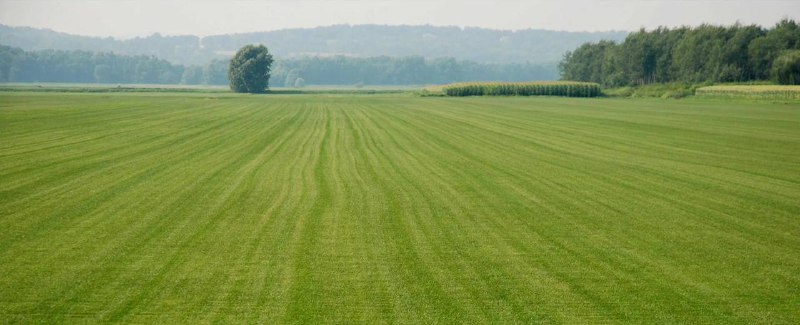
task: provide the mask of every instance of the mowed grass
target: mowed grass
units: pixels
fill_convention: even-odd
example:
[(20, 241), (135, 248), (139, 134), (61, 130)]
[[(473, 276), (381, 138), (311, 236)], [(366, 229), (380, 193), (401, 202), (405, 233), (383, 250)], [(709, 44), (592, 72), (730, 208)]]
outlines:
[(425, 98), (402, 95), (358, 96), (239, 96), (219, 94), (106, 94), (0, 93), (0, 323), (115, 322), (156, 323), (234, 322), (497, 323), (800, 323), (800, 104), (744, 103), (722, 100), (636, 100), (544, 98)]

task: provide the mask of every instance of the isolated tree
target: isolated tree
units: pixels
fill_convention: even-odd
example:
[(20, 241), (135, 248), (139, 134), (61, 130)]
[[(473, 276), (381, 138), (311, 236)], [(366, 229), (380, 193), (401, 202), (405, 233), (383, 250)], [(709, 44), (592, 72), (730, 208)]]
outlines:
[(270, 69), (273, 59), (267, 48), (262, 45), (247, 45), (240, 49), (232, 59), (231, 59), (228, 72), (228, 77), (230, 81), (230, 87), (233, 91), (241, 93), (264, 93), (268, 87), (268, 83), (270, 76)]

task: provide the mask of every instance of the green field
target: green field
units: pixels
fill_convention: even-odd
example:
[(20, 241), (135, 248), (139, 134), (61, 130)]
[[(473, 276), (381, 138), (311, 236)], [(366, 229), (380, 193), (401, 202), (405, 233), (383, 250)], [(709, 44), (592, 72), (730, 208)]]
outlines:
[(77, 94), (0, 92), (0, 323), (119, 322), (154, 323), (236, 322), (495, 323), (800, 323), (800, 103), (742, 102), (717, 99), (666, 100), (535, 98), (442, 98), (405, 95), (287, 95), (241, 96), (229, 94)]

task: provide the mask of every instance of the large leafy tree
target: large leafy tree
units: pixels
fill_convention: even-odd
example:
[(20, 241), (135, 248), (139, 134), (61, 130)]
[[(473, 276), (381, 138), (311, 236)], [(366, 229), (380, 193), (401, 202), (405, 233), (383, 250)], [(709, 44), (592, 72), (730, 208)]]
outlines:
[(273, 58), (266, 47), (262, 45), (247, 45), (240, 49), (232, 59), (229, 66), (228, 75), (230, 82), (230, 87), (233, 91), (241, 93), (264, 93), (268, 87), (268, 83), (270, 76), (270, 67), (273, 62)]

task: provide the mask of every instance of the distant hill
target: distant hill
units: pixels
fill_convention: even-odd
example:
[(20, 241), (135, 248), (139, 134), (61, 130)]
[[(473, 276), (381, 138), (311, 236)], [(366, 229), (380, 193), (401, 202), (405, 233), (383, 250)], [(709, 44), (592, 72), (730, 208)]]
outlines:
[(163, 36), (159, 34), (125, 40), (71, 35), (50, 30), (0, 25), (0, 44), (18, 47), (28, 51), (48, 49), (97, 51), (131, 55), (151, 55), (178, 64), (204, 64), (216, 58), (228, 57), (243, 45), (253, 43), (264, 43), (275, 56), (285, 58), (309, 56), (329, 56), (342, 55), (358, 57), (388, 56), (401, 57), (417, 55), (429, 58), (449, 57), (483, 63), (514, 63), (553, 64), (561, 59), (564, 53), (574, 49), (584, 43), (607, 39), (621, 42), (629, 32), (570, 32), (527, 29), (516, 31), (471, 28), (422, 26), (342, 25), (304, 29), (289, 29), (274, 31), (210, 36), (206, 37), (188, 36)]

